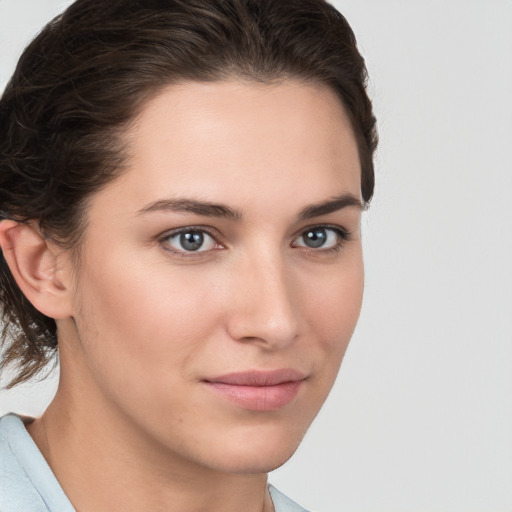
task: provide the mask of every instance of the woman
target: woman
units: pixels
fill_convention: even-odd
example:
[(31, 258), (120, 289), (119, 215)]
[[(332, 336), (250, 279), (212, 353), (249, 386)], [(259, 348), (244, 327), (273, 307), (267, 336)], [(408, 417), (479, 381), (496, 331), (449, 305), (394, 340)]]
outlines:
[(26, 50), (0, 102), (0, 243), (2, 250), (2, 299), (4, 318), (4, 364), (18, 368), (13, 386), (40, 372), (58, 351), (61, 377), (56, 397), (40, 419), (23, 419), (11, 414), (0, 420), (0, 479), (2, 512), (25, 510), (78, 511), (147, 510), (200, 511), (299, 511), (303, 509), (267, 484), (267, 473), (291, 457), (331, 389), (359, 314), (364, 283), (359, 219), (373, 192), (373, 154), (376, 144), (375, 121), (365, 89), (366, 71), (351, 30), (344, 18), (323, 0), (251, 0), (123, 1), (79, 0), (46, 27)]

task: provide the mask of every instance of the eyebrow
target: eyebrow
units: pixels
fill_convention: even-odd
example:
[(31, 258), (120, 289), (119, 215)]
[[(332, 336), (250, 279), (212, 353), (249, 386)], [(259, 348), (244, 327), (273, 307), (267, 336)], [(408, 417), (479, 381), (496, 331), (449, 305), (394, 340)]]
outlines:
[(242, 216), (241, 212), (224, 205), (190, 199), (163, 199), (150, 204), (139, 211), (138, 214), (149, 212), (160, 211), (188, 212), (203, 216), (211, 217), (224, 218), (231, 220), (240, 220)]
[(355, 196), (347, 193), (337, 196), (332, 199), (318, 203), (309, 205), (302, 209), (298, 216), (300, 220), (306, 220), (335, 212), (348, 207), (353, 207), (363, 211), (363, 203)]
[[(136, 213), (140, 214), (159, 211), (188, 212), (203, 216), (209, 217), (224, 218), (229, 220), (238, 221), (242, 219), (242, 211), (230, 208), (226, 205), (191, 199), (163, 199), (151, 203)], [(299, 212), (298, 217), (301, 221), (332, 213), (348, 207), (354, 207), (360, 210), (363, 210), (363, 205), (357, 197), (351, 194), (343, 194), (329, 200), (309, 205), (304, 208)]]

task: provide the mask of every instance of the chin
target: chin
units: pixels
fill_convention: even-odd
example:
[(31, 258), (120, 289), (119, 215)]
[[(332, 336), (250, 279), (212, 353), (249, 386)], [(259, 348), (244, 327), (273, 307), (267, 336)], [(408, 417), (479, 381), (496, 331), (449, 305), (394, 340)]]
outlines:
[(281, 450), (277, 453), (253, 453), (233, 454), (224, 457), (220, 463), (215, 465), (215, 469), (226, 473), (243, 474), (259, 474), (268, 473), (280, 467), (290, 459), (297, 448), (297, 446), (292, 450), (285, 452)]
[(303, 437), (305, 432), (291, 432), (287, 431), (273, 432), (263, 429), (256, 430), (249, 435), (239, 436), (232, 436), (228, 442), (216, 445), (219, 450), (210, 451), (212, 465), (218, 470), (231, 473), (246, 474), (267, 473), (276, 469), (288, 461), (296, 451)]

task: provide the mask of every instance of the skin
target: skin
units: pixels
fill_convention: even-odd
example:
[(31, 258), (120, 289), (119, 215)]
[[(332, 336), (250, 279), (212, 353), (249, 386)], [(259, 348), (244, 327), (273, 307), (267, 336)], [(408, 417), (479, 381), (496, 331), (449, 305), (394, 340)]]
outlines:
[[(22, 290), (37, 308), (57, 319), (60, 349), (61, 379), (57, 395), (45, 414), (27, 427), (77, 510), (89, 512), (141, 510), (187, 512), (272, 511), (273, 507), (266, 490), (266, 473), (284, 463), (293, 454), (331, 389), (360, 312), (363, 286), (363, 267), (360, 234), (360, 163), (350, 124), (336, 95), (324, 86), (289, 81), (273, 84), (232, 81), (211, 83), (186, 83), (169, 87), (149, 102), (126, 133), (130, 155), (127, 171), (92, 197), (78, 269), (73, 267), (72, 255), (43, 240), (32, 226), (6, 222), (1, 225), (0, 242)], [(211, 390), (203, 381), (232, 372), (291, 368), (304, 374), (297, 395), (287, 404), (272, 410), (247, 410)], [(185, 252), (174, 230), (192, 227), (210, 232), (201, 250)], [(229, 208), (233, 216), (215, 216), (168, 202), (184, 199), (212, 203)], [(304, 233), (326, 225), (327, 242), (320, 248), (307, 247)], [(343, 197), (329, 211), (307, 208)]]

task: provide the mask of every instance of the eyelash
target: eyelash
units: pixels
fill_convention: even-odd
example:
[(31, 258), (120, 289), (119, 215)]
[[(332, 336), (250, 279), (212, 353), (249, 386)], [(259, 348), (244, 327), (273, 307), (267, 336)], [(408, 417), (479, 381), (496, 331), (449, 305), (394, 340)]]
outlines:
[(347, 230), (339, 226), (327, 225), (313, 225), (302, 230), (298, 236), (294, 240), (294, 241), (304, 236), (306, 233), (318, 230), (323, 230), (333, 232), (336, 237), (336, 243), (332, 247), (322, 248), (313, 248), (305, 246), (295, 246), (316, 254), (331, 254), (340, 252), (344, 245), (352, 239), (351, 233)]
[[(167, 233), (160, 238), (159, 242), (165, 250), (183, 258), (193, 258), (201, 257), (204, 253), (208, 253), (214, 250), (219, 250), (225, 247), (218, 241), (216, 236), (207, 228), (203, 226), (186, 226)], [(351, 233), (345, 229), (338, 226), (326, 225), (313, 225), (302, 230), (299, 235), (295, 237), (292, 243), (292, 247), (299, 248), (317, 254), (330, 254), (339, 252), (347, 242), (352, 239)], [(200, 233), (208, 235), (215, 243), (217, 247), (212, 249), (193, 251), (180, 250), (172, 247), (169, 242), (172, 239), (187, 233)], [(316, 230), (323, 230), (333, 232), (337, 239), (334, 247), (322, 248), (323, 247), (315, 248), (293, 244), (298, 238), (302, 237), (307, 233)]]
[(223, 247), (221, 243), (217, 241), (217, 237), (208, 229), (202, 226), (185, 226), (187, 227), (180, 228), (167, 233), (160, 238), (160, 243), (166, 251), (173, 253), (173, 254), (183, 258), (196, 258), (215, 249), (200, 251), (191, 251), (179, 250), (172, 247), (169, 242), (170, 240), (183, 234), (192, 233), (202, 233), (207, 235), (215, 242), (216, 246), (221, 246)]

